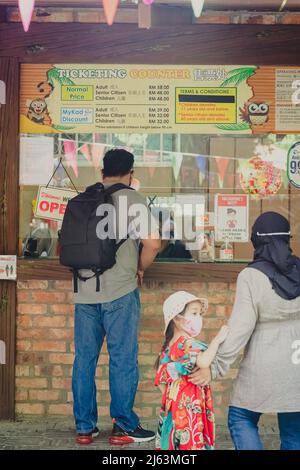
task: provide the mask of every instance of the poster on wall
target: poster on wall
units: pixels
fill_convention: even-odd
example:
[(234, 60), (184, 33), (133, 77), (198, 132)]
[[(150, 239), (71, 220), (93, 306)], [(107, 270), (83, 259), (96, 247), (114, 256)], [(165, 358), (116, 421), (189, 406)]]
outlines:
[(52, 64), (23, 64), (21, 70), (20, 114), (20, 128), (22, 133), (90, 133), (103, 132), (126, 133), (166, 133), (245, 134), (290, 132), (297, 133), (300, 129), (300, 106), (292, 106), (292, 97), (295, 92), (294, 85), (300, 77), (300, 69), (294, 67), (280, 68), (268, 66), (242, 65), (172, 65)]
[(290, 148), (288, 152), (288, 155), (287, 170), (289, 182), (294, 186), (298, 188), (300, 188), (300, 142), (295, 142)]
[(0, 279), (5, 280), (16, 280), (17, 274), (16, 270), (17, 264), (17, 257), (14, 255), (0, 255)]
[(216, 232), (216, 241), (245, 242), (249, 242), (249, 199), (248, 195), (242, 194), (216, 194), (215, 199)]
[(20, 185), (34, 185), (47, 184), (53, 172), (54, 138), (45, 136), (32, 136), (34, 137), (21, 136), (20, 141)]

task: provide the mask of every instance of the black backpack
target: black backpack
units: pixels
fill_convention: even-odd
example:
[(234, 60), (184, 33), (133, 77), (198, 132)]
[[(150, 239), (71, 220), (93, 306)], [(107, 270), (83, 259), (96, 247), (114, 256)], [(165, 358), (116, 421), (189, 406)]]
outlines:
[[(86, 281), (94, 277), (96, 278), (96, 291), (100, 292), (100, 275), (109, 269), (113, 267), (116, 262), (116, 253), (121, 244), (127, 240), (128, 236), (117, 244), (116, 239), (105, 238), (101, 240), (96, 233), (96, 227), (103, 217), (97, 216), (96, 213), (98, 206), (102, 204), (113, 204), (112, 194), (122, 189), (134, 189), (122, 184), (115, 184), (106, 189), (101, 182), (88, 187), (85, 192), (79, 194), (70, 200), (67, 205), (59, 237), (60, 241), (60, 264), (70, 267), (73, 273), (74, 287), (74, 292), (78, 292), (78, 279)], [(94, 274), (89, 277), (80, 276), (79, 269), (90, 269)]]

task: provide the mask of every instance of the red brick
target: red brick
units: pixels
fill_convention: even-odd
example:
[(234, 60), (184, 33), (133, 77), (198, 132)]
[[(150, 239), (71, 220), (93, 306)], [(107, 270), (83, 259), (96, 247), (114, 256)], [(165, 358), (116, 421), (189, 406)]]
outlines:
[(16, 386), (19, 388), (24, 388), (43, 389), (48, 387), (48, 383), (46, 378), (16, 378)]
[(38, 365), (34, 366), (34, 375), (37, 376), (44, 376), (49, 377), (47, 376), (52, 376), (53, 368), (53, 366), (51, 365), (46, 364), (42, 365)]
[(282, 18), (281, 23), (284, 24), (300, 24), (300, 14), (298, 13), (286, 13)]
[(105, 417), (110, 417), (110, 415), (109, 406), (103, 407), (105, 406), (99, 406), (98, 408), (98, 412), (100, 416)]
[(271, 24), (275, 24), (276, 22), (276, 16), (274, 15), (267, 14), (263, 15), (247, 14), (242, 14), (241, 17), (241, 24), (266, 24), (264, 25)]
[(71, 379), (69, 378), (62, 378), (54, 377), (52, 380), (52, 388), (55, 389), (71, 390)]
[(28, 291), (22, 290), (17, 292), (17, 297), (18, 303), (25, 302), (31, 301), (30, 300), (30, 293)]
[(139, 346), (139, 353), (145, 354), (150, 353), (151, 353), (151, 344), (147, 343), (140, 343)]
[(74, 359), (74, 355), (69, 353), (61, 354), (56, 354), (53, 353), (49, 354), (49, 362), (55, 364), (73, 364)]
[(57, 365), (53, 366), (53, 368), (52, 375), (56, 377), (62, 377), (64, 374), (63, 369), (60, 365)]
[[(142, 403), (149, 404), (154, 404), (159, 405), (161, 401), (161, 393), (158, 389), (158, 391), (148, 392), (144, 392), (139, 394), (140, 396), (140, 400)], [(156, 388), (157, 387), (153, 386), (153, 390), (156, 390)]]
[(32, 346), (31, 342), (27, 340), (18, 340), (16, 344), (17, 351), (27, 351), (31, 350)]
[(72, 314), (74, 310), (74, 306), (70, 304), (53, 304), (55, 305), (50, 305), (50, 312), (54, 313), (55, 314)]
[(164, 325), (163, 319), (157, 318), (156, 319), (152, 318), (142, 318), (141, 323), (141, 328), (144, 329), (148, 329), (148, 328), (157, 330), (159, 331), (163, 329)]
[(40, 329), (36, 328), (28, 329), (17, 329), (17, 337), (21, 339), (27, 338), (34, 339), (41, 339), (48, 340), (57, 339), (71, 339), (73, 336), (73, 331), (71, 330), (62, 328), (58, 329), (50, 328), (48, 329), (44, 328)]
[(26, 390), (22, 390), (16, 390), (15, 397), (16, 402), (28, 401), (28, 391)]
[(32, 327), (32, 317), (29, 315), (20, 315), (18, 316), (17, 317), (17, 328), (28, 328)]
[(135, 410), (139, 416), (139, 417), (144, 418), (148, 418), (155, 417), (157, 416), (153, 408), (149, 407), (135, 407)]
[(19, 314), (45, 314), (47, 311), (47, 305), (33, 304), (19, 304), (17, 309)]
[(145, 365), (154, 366), (155, 361), (156, 357), (155, 355), (139, 355), (139, 356), (138, 360), (140, 365)]
[(33, 340), (31, 349), (34, 351), (41, 351), (60, 352), (65, 352), (66, 350), (66, 345), (64, 341), (34, 341)]
[(217, 329), (221, 328), (222, 325), (226, 323), (226, 319), (216, 318), (212, 318), (204, 317), (203, 323), (203, 327), (206, 329)]
[(16, 365), (15, 369), (15, 373), (16, 377), (29, 377), (30, 373), (30, 366), (26, 365)]
[(19, 281), (18, 284), (18, 289), (28, 289), (32, 290), (39, 289), (47, 290), (48, 288), (48, 281), (35, 280), (31, 280), (29, 281), (23, 281), (25, 282)]
[(155, 387), (153, 381), (140, 381), (138, 388), (139, 391), (148, 391), (153, 392), (154, 389), (155, 391)]
[(33, 326), (36, 327), (48, 327), (52, 328), (57, 327), (65, 327), (66, 325), (66, 318), (62, 316), (45, 316), (41, 317), (35, 317), (33, 321)]
[(61, 397), (61, 392), (57, 390), (30, 390), (29, 393), (29, 400), (36, 401), (56, 401), (60, 399)]
[(69, 416), (73, 415), (73, 408), (71, 404), (50, 404), (48, 408), (48, 411), (49, 415), (62, 415)]
[(45, 303), (53, 304), (57, 303), (64, 302), (66, 298), (66, 294), (63, 292), (45, 292), (36, 291), (32, 292), (32, 299), (34, 302)]
[(72, 282), (70, 281), (55, 281), (54, 283), (54, 287), (55, 289), (64, 290), (68, 291), (72, 289)]
[(195, 18), (194, 21), (195, 23), (206, 24), (230, 24), (231, 20), (230, 16), (228, 15), (220, 15), (208, 14), (204, 14), (199, 17), (200, 18)]
[(29, 415), (43, 415), (45, 410), (45, 408), (43, 404), (39, 404), (35, 403), (36, 404), (26, 403), (17, 403), (16, 406), (16, 412), (19, 413)]

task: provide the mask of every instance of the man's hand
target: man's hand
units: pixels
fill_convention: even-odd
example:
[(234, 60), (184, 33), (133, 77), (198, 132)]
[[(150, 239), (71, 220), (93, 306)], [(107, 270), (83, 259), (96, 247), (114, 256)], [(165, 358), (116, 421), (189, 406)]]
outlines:
[(143, 284), (144, 271), (143, 271), (139, 269), (137, 272), (138, 283), (138, 287), (140, 287), (141, 288)]
[(191, 382), (196, 385), (199, 386), (204, 386), (208, 385), (211, 381), (212, 380), (210, 368), (206, 368), (198, 369), (200, 368), (195, 368), (189, 377)]

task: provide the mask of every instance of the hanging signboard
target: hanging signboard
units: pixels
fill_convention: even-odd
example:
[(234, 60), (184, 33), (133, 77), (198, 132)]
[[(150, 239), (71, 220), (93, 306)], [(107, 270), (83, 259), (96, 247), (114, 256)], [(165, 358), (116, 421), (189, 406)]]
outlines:
[(215, 197), (216, 232), (216, 241), (245, 242), (249, 242), (249, 199), (248, 195), (242, 194), (217, 194)]
[(288, 178), (291, 184), (293, 184), (295, 187), (300, 188), (300, 142), (295, 142), (290, 148), (288, 152), (288, 157), (287, 168)]
[(73, 190), (63, 188), (57, 188), (41, 186), (39, 188), (35, 210), (35, 217), (50, 220), (62, 221), (63, 219), (66, 207), (69, 200), (77, 195), (77, 192)]
[(274, 66), (260, 67), (253, 65), (244, 66), (198, 65), (148, 65), (36, 64), (23, 64), (21, 69), (20, 128), (22, 133), (92, 133), (96, 132), (137, 133), (166, 133), (245, 134), (295, 132), (300, 131), (300, 107), (293, 105), (298, 95), (297, 83), (300, 83), (300, 69), (296, 67), (279, 68)]

